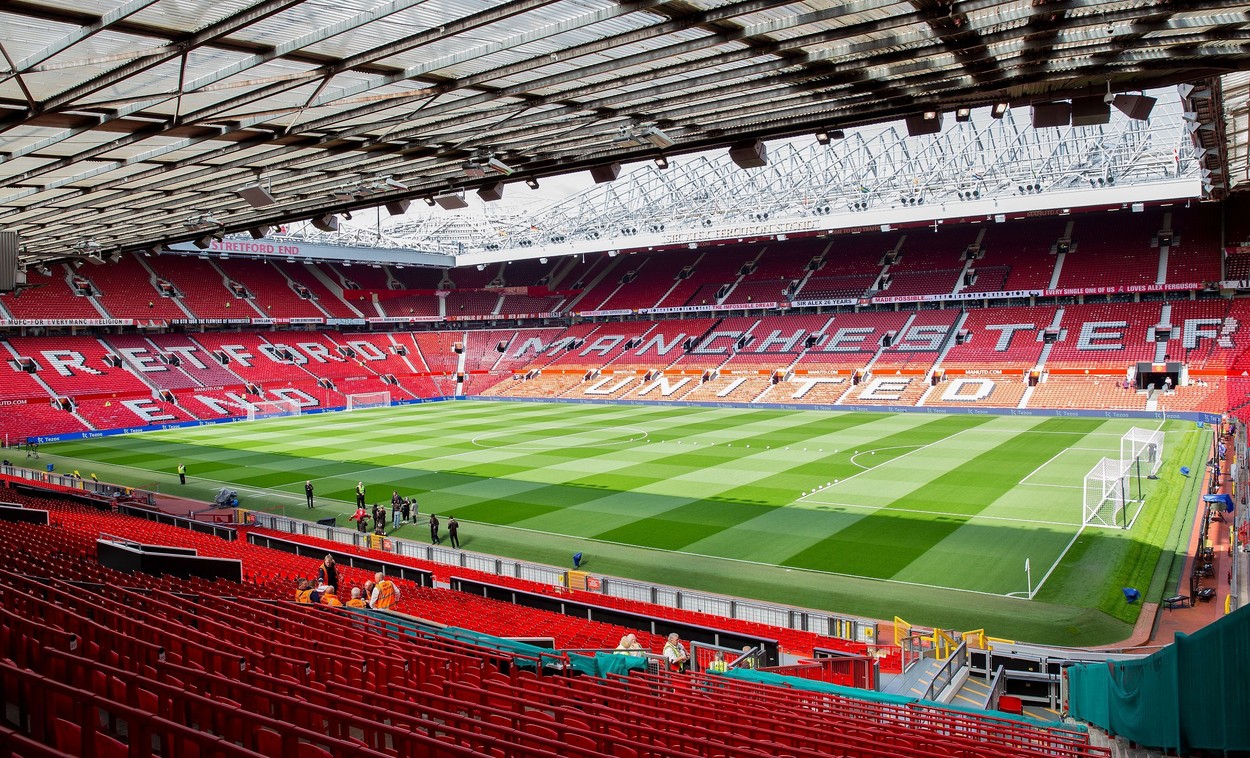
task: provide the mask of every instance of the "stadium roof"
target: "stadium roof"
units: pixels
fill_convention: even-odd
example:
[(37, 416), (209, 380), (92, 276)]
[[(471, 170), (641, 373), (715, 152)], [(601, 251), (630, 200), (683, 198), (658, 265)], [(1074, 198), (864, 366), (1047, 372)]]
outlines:
[(28, 258), (105, 253), (260, 227), (450, 190), (553, 174), (760, 139), (878, 123), (918, 114), (1002, 102), (1017, 106), (1073, 96), (1097, 97), (1250, 69), (1245, 6), (1241, 2), (1201, 1), (1183, 3), (893, 0), (716, 2), (640, 0), (444, 0), (8, 0), (0, 9), (0, 228), (20, 232)]

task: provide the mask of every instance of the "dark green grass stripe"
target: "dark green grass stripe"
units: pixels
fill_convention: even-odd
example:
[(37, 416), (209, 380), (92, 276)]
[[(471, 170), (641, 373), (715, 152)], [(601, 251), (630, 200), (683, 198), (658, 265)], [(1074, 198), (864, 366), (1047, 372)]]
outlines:
[[(1068, 431), (1072, 434), (1018, 434), (992, 449), (943, 474), (916, 492), (884, 504), (882, 508), (783, 561), (783, 565), (885, 578), (892, 577), (943, 540), (1000, 497), (1016, 487), (1019, 480), (1042, 461), (1075, 444), (1082, 437), (1099, 426), (1102, 422), (1068, 419), (1050, 419), (1034, 427), (1035, 431)], [(925, 515), (923, 509), (966, 514), (960, 517)]]

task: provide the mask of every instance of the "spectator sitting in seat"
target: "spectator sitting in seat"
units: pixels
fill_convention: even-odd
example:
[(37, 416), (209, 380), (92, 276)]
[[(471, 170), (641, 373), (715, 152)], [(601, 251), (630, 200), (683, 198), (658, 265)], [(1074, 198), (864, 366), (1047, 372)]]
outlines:
[(321, 603), (334, 607), (342, 607), (343, 603), (338, 599), (334, 586), (325, 586), (322, 591)]
[(347, 607), (356, 608), (364, 608), (368, 607), (366, 602), (361, 599), (361, 588), (357, 587), (351, 590), (351, 598), (346, 604)]
[(623, 636), (614, 652), (616, 654), (633, 656), (638, 657), (645, 655), (645, 650), (641, 644), (637, 641), (635, 634), (631, 633)]
[(306, 579), (297, 579), (297, 587), (295, 595), (295, 602), (302, 604), (316, 604), (321, 602), (322, 593), (313, 588), (312, 584)]
[(756, 669), (756, 662), (754, 656), (750, 656), (750, 654), (754, 649), (749, 645), (743, 647), (742, 651), (744, 656), (749, 656), (742, 658), (739, 664), (739, 668), (746, 669)]

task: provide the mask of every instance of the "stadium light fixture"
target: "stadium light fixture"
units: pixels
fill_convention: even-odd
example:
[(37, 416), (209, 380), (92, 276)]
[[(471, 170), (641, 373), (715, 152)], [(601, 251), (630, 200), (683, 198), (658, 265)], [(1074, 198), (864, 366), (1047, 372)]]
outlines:
[(192, 230), (211, 228), (222, 226), (222, 224), (210, 214), (201, 214), (199, 215), (190, 217), (183, 222), (184, 226)]
[(918, 114), (907, 116), (905, 120), (908, 136), (913, 137), (917, 136), (939, 134), (942, 129), (942, 114), (937, 111), (931, 110)]
[(432, 207), (436, 205), (436, 199), (432, 196), (427, 196), (422, 199), (428, 206)]
[(652, 146), (662, 150), (671, 147), (676, 143), (671, 137), (654, 125), (632, 130), (623, 126), (618, 132), (613, 141), (620, 144), (644, 147)]
[(1000, 119), (1004, 117), (1009, 108), (1009, 104), (1005, 102), (998, 102), (993, 105), (991, 109), (991, 116), (996, 119)]
[(830, 134), (826, 131), (817, 132), (815, 136), (818, 144), (823, 145), (829, 145), (831, 142), (831, 138)]
[(955, 117), (957, 122), (968, 122), (971, 118), (971, 109), (967, 108), (958, 108)]
[(666, 156), (661, 155), (654, 158), (654, 163), (657, 169), (662, 170), (666, 170), (669, 166), (669, 162)]
[(539, 189), (540, 186), (538, 178), (534, 177), (530, 177), (525, 180), (525, 183), (530, 189), (535, 190)]
[(492, 155), (472, 159), (461, 165), (466, 177), (477, 179), (483, 178), (488, 174), (504, 176), (509, 176), (514, 173), (514, 169)]

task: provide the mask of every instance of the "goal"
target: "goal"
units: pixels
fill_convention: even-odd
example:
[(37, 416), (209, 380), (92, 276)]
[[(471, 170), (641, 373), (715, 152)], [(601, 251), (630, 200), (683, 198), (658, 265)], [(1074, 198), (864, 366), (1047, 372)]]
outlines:
[(1083, 489), (1083, 524), (1087, 526), (1112, 527), (1127, 527), (1125, 506), (1129, 499), (1128, 466), (1120, 459), (1104, 458), (1085, 475)]
[(301, 407), (296, 401), (282, 399), (284, 400), (259, 401), (249, 404), (247, 410), (247, 419), (251, 421), (259, 419), (286, 416), (296, 416), (301, 415)]
[(1120, 458), (1126, 467), (1133, 467), (1135, 476), (1144, 475), (1154, 477), (1161, 466), (1164, 448), (1164, 434), (1158, 430), (1154, 431), (1133, 427), (1120, 439)]
[(379, 392), (374, 392), (354, 394), (350, 394), (346, 396), (346, 410), (350, 411), (355, 409), (390, 406), (392, 400), (391, 395), (388, 391), (383, 391)]

